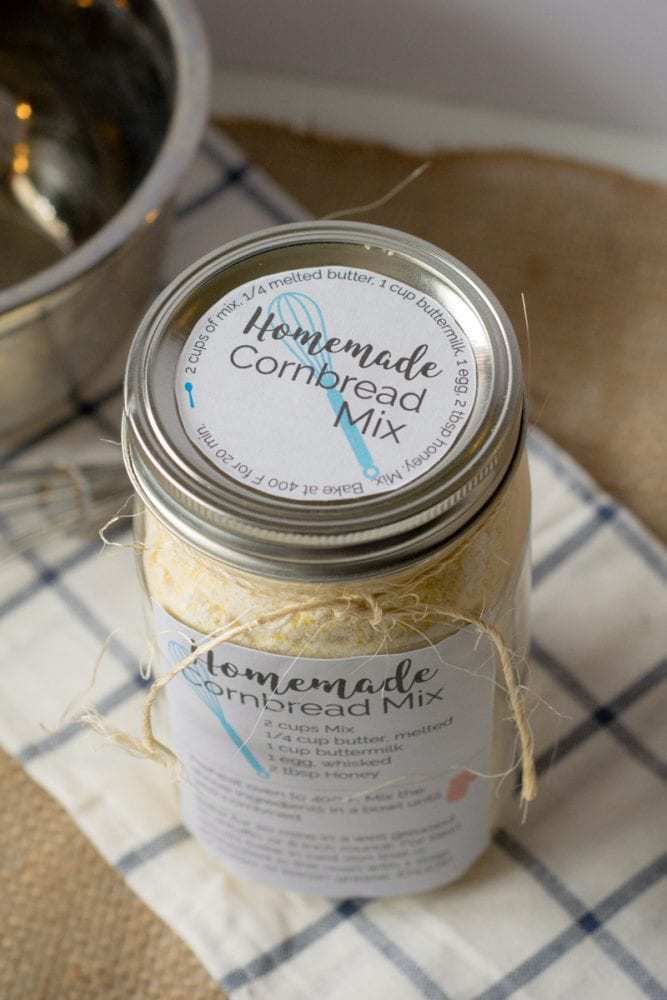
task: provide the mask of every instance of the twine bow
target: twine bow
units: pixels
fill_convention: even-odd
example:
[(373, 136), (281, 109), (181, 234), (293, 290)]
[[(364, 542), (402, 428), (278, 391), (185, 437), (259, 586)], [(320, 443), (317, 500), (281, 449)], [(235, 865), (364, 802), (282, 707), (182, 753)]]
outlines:
[[(243, 623), (236, 623), (210, 634), (205, 640), (180, 660), (167, 672), (154, 680), (144, 702), (142, 714), (142, 738), (138, 739), (124, 732), (112, 729), (94, 713), (88, 713), (83, 720), (112, 742), (137, 755), (167, 765), (178, 763), (174, 752), (156, 737), (153, 726), (152, 712), (159, 694), (174, 678), (201, 657), (225, 643), (230, 642), (255, 629), (307, 611), (327, 610), (333, 613), (348, 610), (353, 606), (364, 609), (370, 624), (379, 628), (386, 613), (377, 598), (370, 594), (348, 594), (344, 596), (299, 601), (259, 615)], [(482, 619), (453, 610), (422, 607), (417, 612), (421, 615), (426, 612), (477, 628), (492, 644), (498, 658), (513, 719), (520, 743), (521, 783), (521, 800), (526, 804), (537, 796), (537, 778), (534, 760), (534, 739), (528, 719), (520, 680), (509, 648), (497, 628)]]

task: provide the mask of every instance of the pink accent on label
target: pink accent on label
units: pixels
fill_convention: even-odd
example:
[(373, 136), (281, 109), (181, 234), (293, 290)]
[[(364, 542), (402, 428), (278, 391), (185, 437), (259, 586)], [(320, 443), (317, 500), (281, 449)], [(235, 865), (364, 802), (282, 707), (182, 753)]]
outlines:
[(459, 801), (464, 798), (468, 790), (469, 784), (477, 778), (477, 775), (465, 770), (451, 778), (449, 783), (447, 793), (447, 802), (454, 802)]

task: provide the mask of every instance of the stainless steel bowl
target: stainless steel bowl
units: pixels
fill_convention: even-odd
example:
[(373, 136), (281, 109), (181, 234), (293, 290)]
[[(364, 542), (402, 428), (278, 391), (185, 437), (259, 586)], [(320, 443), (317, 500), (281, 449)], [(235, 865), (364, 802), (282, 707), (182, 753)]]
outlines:
[(177, 184), (193, 158), (205, 125), (208, 108), (208, 54), (198, 18), (188, 0), (2, 0), (0, 31), (0, 448), (4, 452), (108, 389), (121, 378), (126, 345), (143, 310), (160, 281), (160, 265)]

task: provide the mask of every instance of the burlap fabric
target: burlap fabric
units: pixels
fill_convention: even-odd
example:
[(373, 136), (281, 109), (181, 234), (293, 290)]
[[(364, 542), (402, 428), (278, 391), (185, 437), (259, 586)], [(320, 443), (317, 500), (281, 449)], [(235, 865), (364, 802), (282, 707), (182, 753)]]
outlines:
[[(597, 479), (663, 537), (667, 537), (667, 507), (664, 503), (665, 436), (667, 397), (662, 388), (667, 358), (662, 326), (667, 310), (667, 191), (610, 173), (519, 154), (461, 154), (436, 157), (429, 172), (392, 204), (370, 215), (369, 220), (410, 230), (445, 247), (468, 263), (496, 290), (520, 331), (523, 325), (520, 294), (525, 293), (529, 312), (532, 346), (530, 373), (533, 419), (583, 463)], [(1, 808), (0, 813), (0, 928), (0, 996), (5, 1000), (153, 1000), (205, 999), (222, 995), (186, 946), (132, 894), (120, 877), (99, 856), (58, 805), (4, 755), (0, 759)], [(378, 148), (325, 141), (254, 123), (225, 123), (232, 136), (315, 216), (374, 198), (410, 171), (420, 160)]]

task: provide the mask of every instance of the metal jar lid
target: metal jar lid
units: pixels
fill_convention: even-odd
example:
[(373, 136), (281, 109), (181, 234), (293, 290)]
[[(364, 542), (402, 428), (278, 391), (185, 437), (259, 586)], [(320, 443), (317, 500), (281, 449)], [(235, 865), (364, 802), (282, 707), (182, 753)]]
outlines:
[[(524, 392), (517, 342), (509, 320), (492, 293), (466, 266), (431, 244), (387, 228), (358, 223), (310, 222), (273, 228), (236, 241), (204, 257), (176, 278), (149, 309), (134, 338), (127, 366), (123, 442), (125, 462), (139, 498), (171, 530), (192, 546), (237, 568), (264, 575), (295, 580), (332, 581), (390, 573), (439, 549), (470, 523), (498, 491), (521, 445)], [(466, 333), (476, 364), (476, 395), (472, 413), (455, 443), (442, 459), (406, 486), (376, 495), (307, 502), (267, 494), (229, 476), (212, 464), (186, 433), (177, 403), (174, 376), (180, 353), (195, 323), (225, 294), (254, 277), (322, 264), (365, 269), (389, 277), (438, 301)]]

